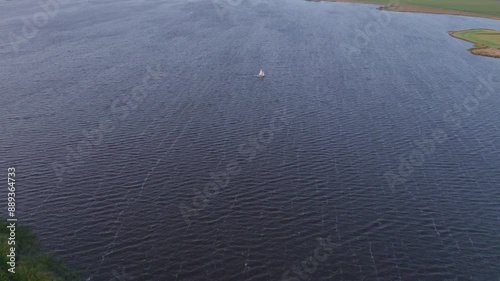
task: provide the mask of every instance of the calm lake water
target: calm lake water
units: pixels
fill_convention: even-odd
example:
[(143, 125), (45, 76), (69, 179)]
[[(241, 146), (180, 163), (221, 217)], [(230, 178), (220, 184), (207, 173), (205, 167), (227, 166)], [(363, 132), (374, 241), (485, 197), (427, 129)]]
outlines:
[[(0, 24), (1, 170), (14, 165), (17, 170), (18, 221), (31, 226), (46, 249), (92, 280), (368, 280), (500, 280), (500, 112), (500, 60), (468, 54), (471, 44), (450, 37), (446, 31), (478, 27), (500, 29), (500, 21), (455, 16), (382, 12), (369, 5), (256, 0), (228, 1), (72, 1), (59, 5), (47, 18), (35, 0), (0, 2)], [(34, 13), (39, 27), (32, 31), (22, 18), (32, 22)], [(262, 67), (267, 74), (263, 81), (253, 77)]]

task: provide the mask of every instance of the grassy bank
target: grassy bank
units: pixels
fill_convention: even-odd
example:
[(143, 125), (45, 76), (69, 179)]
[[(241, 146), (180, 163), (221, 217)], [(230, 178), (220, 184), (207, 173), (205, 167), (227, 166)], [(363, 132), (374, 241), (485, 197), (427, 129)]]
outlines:
[(372, 4), (378, 4), (382, 6), (381, 9), (393, 11), (406, 12), (418, 12), (429, 13), (446, 14), (481, 17), (490, 18), (500, 20), (500, 1), (496, 0), (402, 0), (398, 1), (392, 0), (326, 0), (324, 1), (337, 2), (346, 2)]
[[(369, 4), (377, 4), (382, 6), (378, 9), (401, 12), (414, 12), (444, 14), (470, 16), (488, 18), (500, 20), (500, 0), (414, 0), (320, 0), (306, 0), (309, 1), (347, 2)], [(454, 37), (474, 43), (476, 45), (468, 51), (474, 54), (491, 57), (500, 58), (500, 31), (485, 29), (470, 29), (472, 30), (450, 31), (449, 34)]]
[(452, 36), (475, 44), (476, 45), (472, 48), (468, 50), (474, 54), (492, 57), (500, 58), (500, 31), (495, 30), (483, 29), (471, 29), (469, 30), (451, 31), (448, 33)]
[(8, 259), (9, 249), (13, 246), (8, 245), (8, 238), (10, 233), (5, 219), (1, 218), (0, 221), (0, 281), (77, 281), (82, 279), (76, 273), (66, 268), (57, 260), (48, 255), (41, 252), (39, 244), (34, 235), (28, 228), (20, 227), (16, 224), (16, 229), (15, 231), (16, 237), (15, 241), (16, 245), (16, 260), (15, 273), (7, 272), (10, 267), (7, 263)]

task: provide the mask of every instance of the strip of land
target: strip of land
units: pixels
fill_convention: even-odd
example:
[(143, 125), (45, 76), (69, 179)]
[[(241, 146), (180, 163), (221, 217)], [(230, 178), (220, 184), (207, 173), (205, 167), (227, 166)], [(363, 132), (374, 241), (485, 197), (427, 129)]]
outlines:
[[(15, 230), (15, 242), (11, 241), (12, 236), (5, 219), (0, 218), (0, 281), (75, 281), (82, 280), (80, 276), (75, 272), (67, 268), (58, 260), (42, 252), (38, 241), (33, 233), (28, 228), (16, 225)], [(15, 248), (15, 273), (9, 272), (11, 259), (8, 255), (12, 255), (12, 248)]]
[(468, 50), (472, 53), (478, 55), (500, 58), (500, 31), (487, 29), (471, 29), (469, 30), (450, 31), (449, 34), (454, 37), (470, 42), (475, 44), (475, 46)]
[(401, 12), (417, 12), (424, 13), (445, 14), (480, 17), (500, 20), (500, 1), (496, 0), (398, 0), (324, 0), (322, 1), (335, 2), (343, 2), (369, 4), (376, 4), (381, 5), (380, 9), (385, 10)]
[[(306, 0), (318, 2), (320, 1), (335, 2), (343, 2), (369, 4), (377, 4), (382, 6), (378, 9), (399, 12), (413, 12), (426, 13), (443, 14), (467, 16), (480, 17), (500, 20), (500, 0), (421, 0)], [(468, 51), (474, 54), (491, 57), (500, 58), (500, 31), (485, 29), (470, 29), (472, 30), (450, 31), (449, 34), (454, 37), (474, 43), (476, 45)]]

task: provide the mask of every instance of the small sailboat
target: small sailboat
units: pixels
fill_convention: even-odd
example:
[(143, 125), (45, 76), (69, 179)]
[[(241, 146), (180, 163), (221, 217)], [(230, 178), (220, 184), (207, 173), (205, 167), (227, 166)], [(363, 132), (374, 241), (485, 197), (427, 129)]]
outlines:
[(259, 78), (263, 78), (265, 75), (263, 70), (261, 69), (258, 75), (255, 75)]

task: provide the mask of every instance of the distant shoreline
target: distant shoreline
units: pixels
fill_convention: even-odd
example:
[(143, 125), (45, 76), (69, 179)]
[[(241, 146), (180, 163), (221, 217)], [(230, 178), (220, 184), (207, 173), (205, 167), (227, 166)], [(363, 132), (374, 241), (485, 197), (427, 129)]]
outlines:
[[(500, 4), (489, 12), (495, 14), (495, 15), (482, 14), (478, 13), (454, 10), (447, 7), (438, 8), (415, 4), (409, 4), (405, 3), (374, 0), (305, 0), (312, 2), (339, 2), (364, 4), (381, 5), (378, 9), (382, 10), (400, 12), (428, 13), (433, 14), (442, 14), (464, 16), (487, 18), (489, 19), (500, 20), (500, 17), (496, 16), (500, 9)], [(485, 29), (472, 29), (470, 30), (453, 30), (448, 32), (450, 36), (473, 43), (475, 46), (469, 49), (470, 53), (477, 55), (496, 58), (500, 58), (500, 31)], [(489, 32), (488, 40), (478, 38), (480, 37), (482, 32)], [(419, 0), (414, 0), (417, 4)]]
[(355, 3), (364, 4), (381, 5), (378, 9), (383, 10), (399, 12), (411, 12), (420, 13), (441, 14), (476, 17), (487, 18), (489, 19), (500, 20), (500, 17), (492, 15), (461, 11), (451, 9), (430, 7), (421, 5), (410, 4), (402, 3), (391, 3), (380, 1), (349, 0), (306, 0), (313, 2), (332, 2)]

